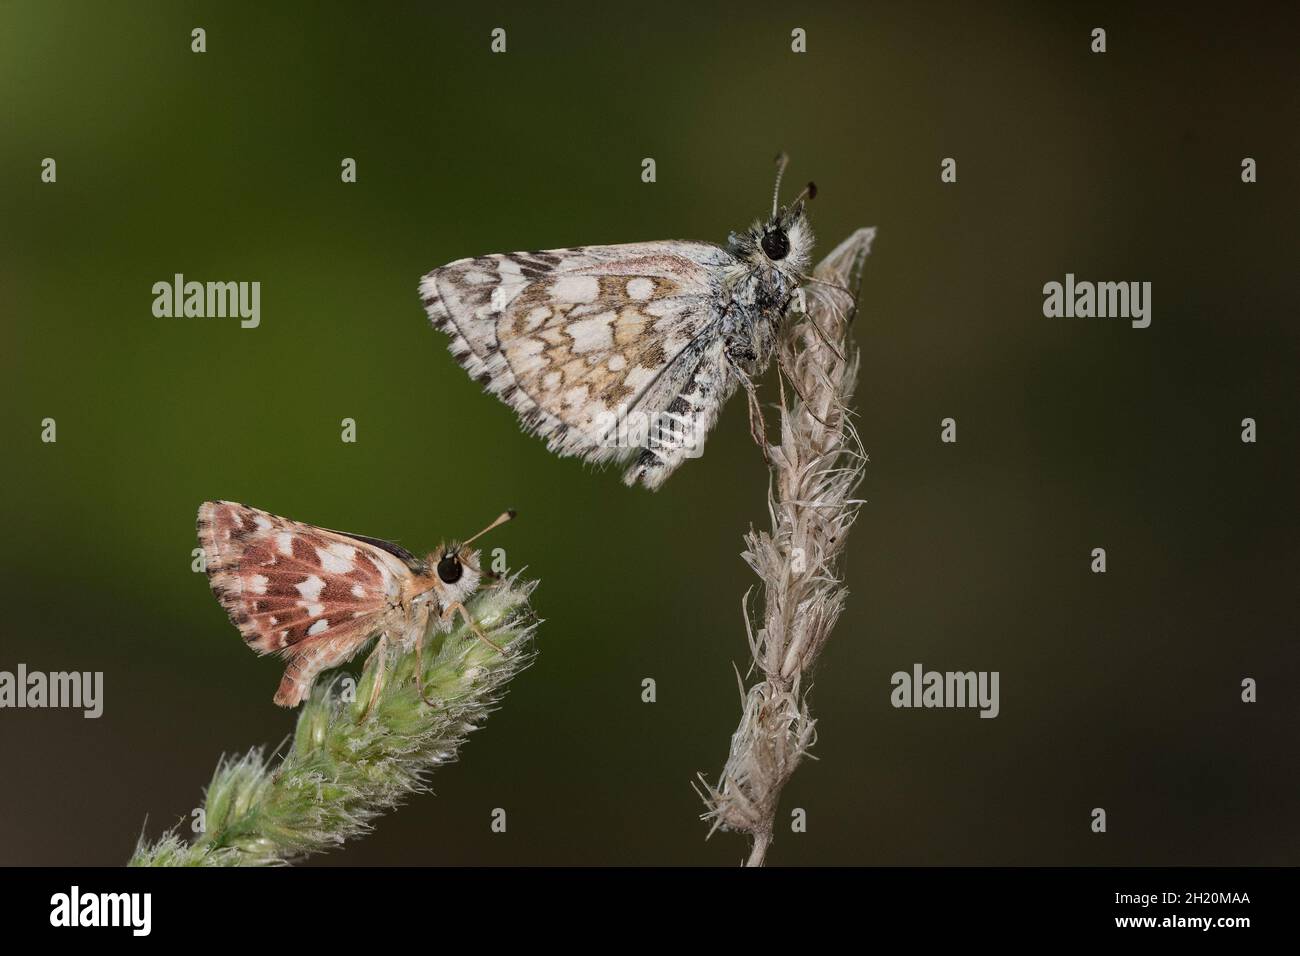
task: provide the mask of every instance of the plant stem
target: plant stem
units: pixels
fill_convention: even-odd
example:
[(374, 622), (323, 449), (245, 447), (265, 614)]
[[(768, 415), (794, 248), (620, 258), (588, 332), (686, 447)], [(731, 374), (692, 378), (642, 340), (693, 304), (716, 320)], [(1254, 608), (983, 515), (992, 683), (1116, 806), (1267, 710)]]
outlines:
[(748, 531), (743, 557), (759, 578), (763, 597), (763, 625), (755, 635), (750, 623), (748, 591), (742, 604), (753, 664), (762, 677), (742, 693), (742, 716), (717, 786), (711, 786), (701, 774), (697, 788), (708, 807), (702, 817), (716, 828), (748, 833), (754, 842), (746, 866), (763, 866), (773, 837), (781, 791), (815, 741), (815, 725), (801, 679), (812, 670), (841, 612), (847, 592), (839, 577), (839, 560), (860, 503), (852, 498), (867, 462), (851, 420), (850, 404), (859, 360), (848, 338), (861, 271), (875, 235), (873, 229), (858, 229), (815, 268), (814, 281), (804, 287), (805, 308), (790, 313), (791, 327), (777, 350), (780, 367), (794, 394), (787, 396), (782, 382), (779, 444), (766, 448), (772, 465), (768, 500), (771, 531)]

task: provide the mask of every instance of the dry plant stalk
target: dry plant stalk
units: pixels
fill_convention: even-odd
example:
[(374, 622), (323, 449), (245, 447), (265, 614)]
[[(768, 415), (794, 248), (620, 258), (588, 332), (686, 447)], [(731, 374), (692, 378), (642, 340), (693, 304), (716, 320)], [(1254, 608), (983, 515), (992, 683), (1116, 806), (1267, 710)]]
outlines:
[(783, 380), (780, 413), (780, 444), (767, 447), (772, 466), (768, 497), (771, 531), (749, 531), (743, 557), (760, 579), (764, 603), (762, 627), (754, 634), (749, 613), (750, 590), (741, 602), (754, 666), (762, 677), (747, 690), (739, 676), (743, 713), (717, 787), (710, 786), (701, 773), (699, 790), (708, 808), (702, 817), (718, 829), (747, 832), (754, 842), (746, 866), (762, 866), (771, 842), (781, 791), (816, 739), (804, 684), (843, 608), (846, 590), (839, 576), (838, 561), (861, 502), (853, 498), (867, 463), (848, 408), (856, 381), (858, 354), (848, 341), (861, 273), (876, 230), (865, 227), (852, 234), (815, 267), (813, 282), (804, 287), (804, 309), (791, 312), (792, 325), (779, 346), (779, 365), (794, 394), (787, 397)]

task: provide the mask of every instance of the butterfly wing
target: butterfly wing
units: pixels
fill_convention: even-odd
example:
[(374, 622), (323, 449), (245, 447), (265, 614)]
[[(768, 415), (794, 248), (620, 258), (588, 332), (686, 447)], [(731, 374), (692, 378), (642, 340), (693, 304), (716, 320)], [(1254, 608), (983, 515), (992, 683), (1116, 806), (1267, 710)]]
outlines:
[(274, 702), (292, 707), (306, 696), (317, 673), (349, 660), (367, 639), (387, 624), (392, 602), (403, 594), (403, 585), (421, 566), (416, 558), (395, 545), (334, 532), (280, 517), (237, 502), (205, 502), (198, 511), (198, 533), (212, 590), (249, 645), (260, 654), (278, 653), (290, 662)]
[(545, 437), (552, 451), (599, 461), (623, 457), (636, 451), (614, 440), (621, 420), (650, 418), (667, 410), (688, 386), (716, 337), (727, 269), (737, 262), (726, 250), (703, 242), (654, 242), (484, 256), (451, 263), (424, 276), (421, 293), (433, 324), (451, 335), (451, 352), (473, 377), (516, 410), (528, 429)]

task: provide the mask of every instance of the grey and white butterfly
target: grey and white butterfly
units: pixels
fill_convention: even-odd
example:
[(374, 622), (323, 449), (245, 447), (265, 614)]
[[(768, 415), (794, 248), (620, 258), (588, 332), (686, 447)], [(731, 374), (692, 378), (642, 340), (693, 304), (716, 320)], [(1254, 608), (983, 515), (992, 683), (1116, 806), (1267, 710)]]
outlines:
[(419, 290), (432, 323), (451, 337), (450, 351), (471, 376), (517, 411), (526, 430), (543, 436), (552, 451), (600, 463), (635, 458), (623, 478), (656, 490), (686, 457), (697, 457), (721, 407), (740, 385), (748, 389), (752, 430), (758, 407), (752, 382), (770, 363), (781, 321), (804, 280), (813, 240), (804, 205), (816, 192), (812, 183), (788, 206), (777, 206), (784, 156), (780, 158), (771, 216), (730, 237), (725, 247), (694, 241), (661, 241), (488, 255), (459, 260), (425, 274)]

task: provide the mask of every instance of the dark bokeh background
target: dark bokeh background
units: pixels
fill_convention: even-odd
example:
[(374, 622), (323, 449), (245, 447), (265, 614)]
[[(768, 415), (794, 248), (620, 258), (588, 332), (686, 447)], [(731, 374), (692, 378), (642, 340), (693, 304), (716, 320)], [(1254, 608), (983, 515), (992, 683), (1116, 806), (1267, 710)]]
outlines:
[[(872, 459), (848, 556), (849, 606), (816, 676), (817, 756), (797, 773), (783, 805), (808, 810), (807, 834), (778, 833), (772, 863), (1277, 864), (1300, 862), (1296, 617), (1297, 95), (1294, 22), (1105, 7), (1084, 15), (1037, 5), (746, 5), (745, 13), (675, 2), (621, 10), (525, 5), (479, 13), (458, 5), (315, 4), (297, 14), (247, 3), (22, 3), (0, 5), (0, 379), (4, 387), (0, 666), (106, 671), (106, 714), (96, 722), (69, 711), (0, 711), (0, 863), (113, 863), (194, 807), (219, 754), (283, 739), (293, 718), (270, 703), (280, 667), (250, 655), (190, 564), (195, 509), (203, 498), (230, 497), (303, 520), (398, 539), (415, 550), (475, 529), (506, 505), (522, 517), (493, 540), (540, 579), (541, 657), (428, 795), (383, 819), (373, 835), (325, 859), (335, 863), (736, 863), (745, 847), (734, 835), (705, 840), (691, 777), (718, 774), (739, 711), (732, 662), (743, 661), (741, 532), (764, 519), (765, 473), (734, 401), (707, 446), (654, 496), (548, 452), (457, 368), (417, 302), (416, 281), (429, 268), (472, 253), (675, 237), (722, 240), (768, 204), (773, 153), (792, 152), (791, 183), (815, 177), (822, 253), (860, 224), (880, 227), (863, 291), (860, 429)], [(1000, 670), (1003, 714), (891, 709), (889, 675), (917, 661), (938, 669)], [(1154, 324), (1042, 317), (1042, 285), (1069, 272), (1088, 279), (1153, 281)], [(193, 279), (262, 281), (262, 322), (153, 318), (151, 284), (179, 272)], [(1089, 53), (1089, 29), (1108, 27), (1109, 53)], [(1259, 680), (1259, 704), (1239, 702), (1241, 677)], [(508, 29), (508, 54), (487, 52), (492, 27)], [(1259, 420), (1259, 444), (1238, 441), (1243, 416)], [(1108, 808), (1109, 833), (1088, 832), (1093, 806)], [(942, 157), (958, 158), (959, 183), (939, 183)], [(1094, 546), (1108, 548), (1109, 573), (1088, 573)], [(1241, 157), (1259, 160), (1259, 184), (1240, 182)], [(358, 159), (359, 183), (339, 183), (342, 157)], [(789, 53), (792, 27), (807, 29), (810, 53)], [(938, 442), (944, 416), (958, 419), (959, 443)], [(58, 444), (38, 441), (43, 417), (58, 419)], [(38, 181), (44, 156), (58, 159), (58, 184)], [(358, 420), (358, 444), (339, 442), (342, 417)], [(488, 831), (495, 806), (509, 810), (508, 834)], [(207, 28), (208, 53), (189, 52), (192, 27)], [(644, 156), (657, 158), (658, 183), (639, 181)], [(657, 679), (658, 703), (639, 700), (645, 676)]]

